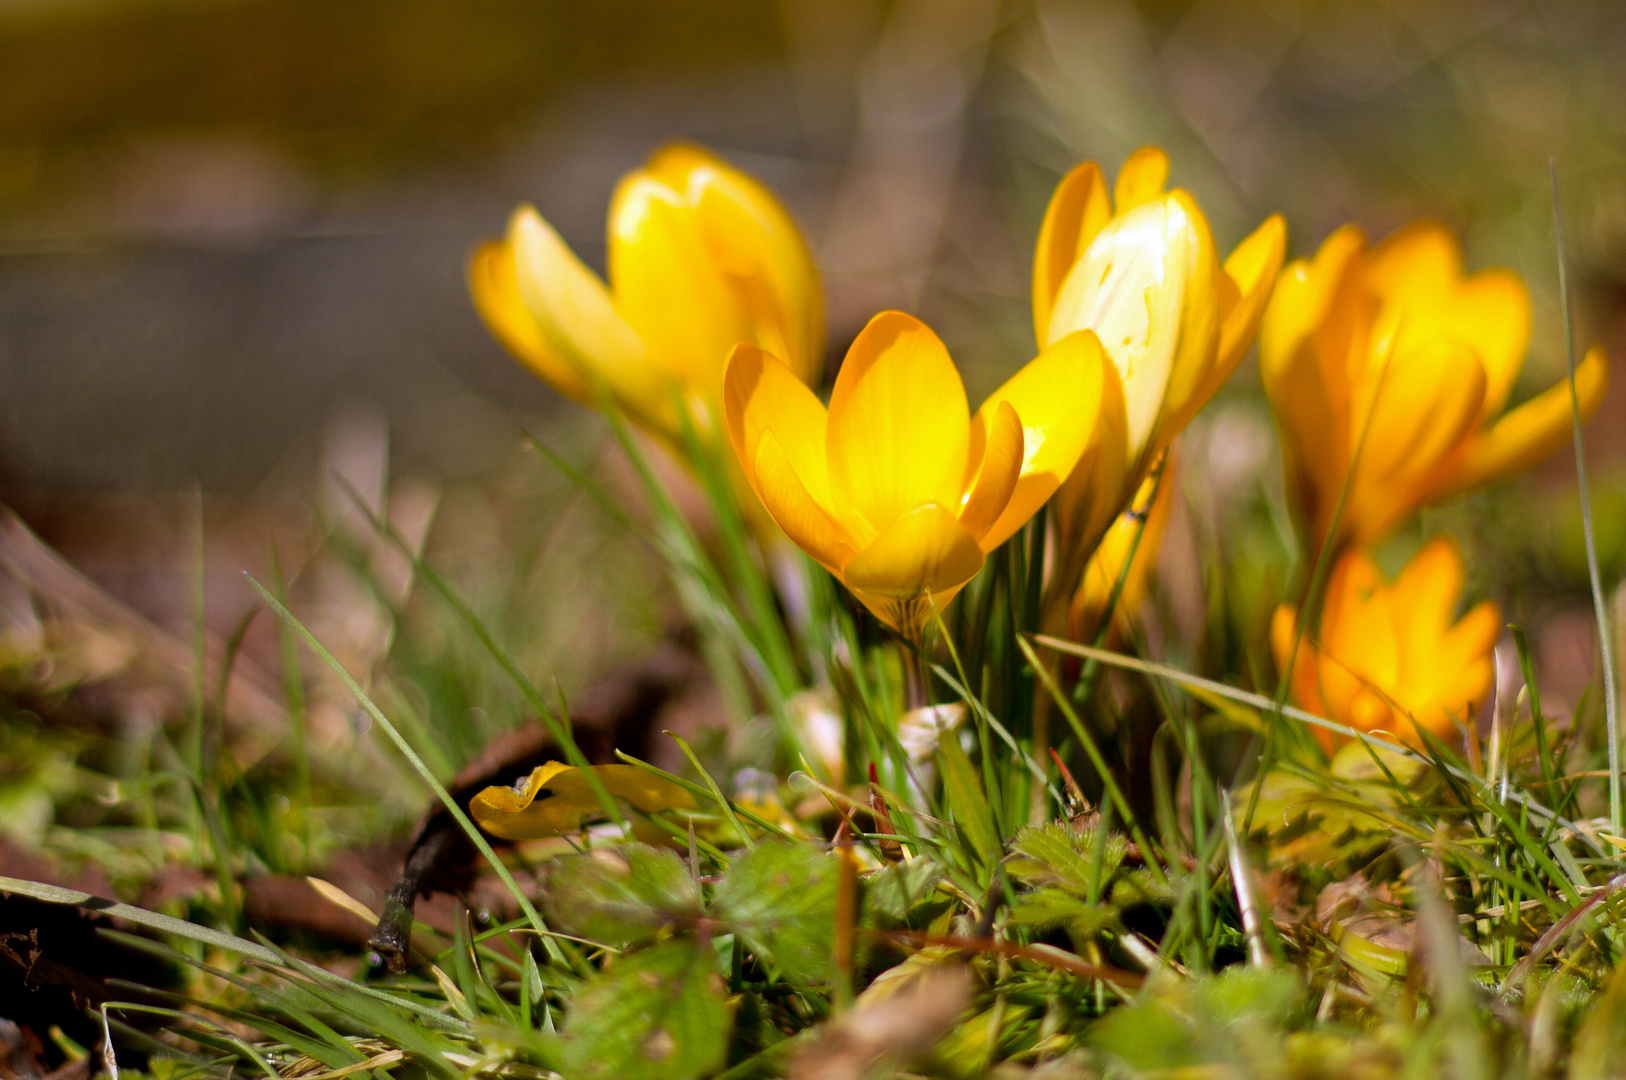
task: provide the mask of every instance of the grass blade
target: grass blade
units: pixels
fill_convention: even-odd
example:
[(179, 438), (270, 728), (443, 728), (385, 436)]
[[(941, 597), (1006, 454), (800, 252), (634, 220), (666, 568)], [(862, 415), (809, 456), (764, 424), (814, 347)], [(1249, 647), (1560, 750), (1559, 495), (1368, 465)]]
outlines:
[(517, 901), (531, 926), (537, 931), (554, 962), (564, 964), (564, 954), (548, 934), (548, 927), (483, 835), (413, 748), (344, 666), (272, 593), (250, 575), (244, 575), (267, 604), (340, 679), (373, 721), (383, 729), (424, 780), (464, 831)]
[(1591, 509), (1576, 378), (1572, 304), (1570, 298), (1556, 161), (1549, 159), (1560, 295), (1563, 312), (1564, 339), (1572, 412), (1574, 448), (1586, 555), (1597, 629), (1604, 689), (1609, 772), (1608, 783), (1611, 829), (1616, 836), (1622, 834), (1622, 767), (1617, 694), (1612, 643), (1601, 579)]

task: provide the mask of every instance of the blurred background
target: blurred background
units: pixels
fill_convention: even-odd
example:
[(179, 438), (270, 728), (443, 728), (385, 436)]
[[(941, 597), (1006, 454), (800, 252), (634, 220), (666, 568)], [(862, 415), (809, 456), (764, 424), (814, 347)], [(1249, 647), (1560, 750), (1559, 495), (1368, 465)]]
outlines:
[[(531, 377), (483, 331), (462, 284), (465, 256), (523, 200), (536, 204), (589, 264), (602, 269), (605, 207), (615, 180), (670, 138), (704, 142), (779, 191), (812, 240), (829, 294), (831, 365), (871, 312), (902, 306), (937, 328), (963, 367), (973, 402), (1034, 353), (1027, 291), (1032, 244), (1053, 183), (1079, 159), (1098, 159), (1109, 175), (1140, 144), (1163, 145), (1227, 250), (1272, 211), (1287, 215), (1292, 254), (1307, 256), (1336, 225), (1356, 220), (1375, 238), (1418, 215), (1443, 218), (1463, 235), (1470, 267), (1504, 264), (1522, 273), (1535, 296), (1535, 340), (1516, 399), (1555, 382), (1564, 369), (1547, 161), (1555, 157), (1564, 196), (1580, 343), (1603, 340), (1617, 359), (1615, 387), (1589, 432), (1605, 577), (1618, 581), (1626, 547), (1626, 30), (1620, 0), (686, 0), (0, 0), (0, 497), (64, 562), (12, 522), (0, 542), (0, 604), (14, 655), (51, 654), (56, 689), (143, 670), (141, 688), (84, 708), (116, 715), (120, 731), (150, 730), (188, 690), (187, 645), (200, 610), (217, 654), (242, 645), (232, 717), (275, 712), (279, 647), (272, 620), (242, 621), (251, 599), (240, 573), (286, 574), (314, 627), (359, 672), (391, 658), (397, 706), (449, 741), (439, 767), (453, 768), (522, 711), (465, 653), (461, 633), (403, 611), (411, 567), (380, 546), (332, 478), (339, 474), (449, 571), (534, 674), (572, 691), (666, 637), (676, 611), (656, 562), (520, 443), (527, 430), (614, 481), (602, 423)], [(1470, 547), (1471, 599), (1493, 594), (1533, 632), (1555, 707), (1574, 703), (1592, 671), (1592, 634), (1570, 455), (1562, 454), (1528, 479), (1435, 513), (1393, 543), (1396, 560), (1427, 530), (1450, 528)], [(1186, 500), (1163, 548), (1162, 622), (1201, 633), (1203, 551), (1256, 567), (1261, 597), (1279, 594), (1292, 546), (1283, 533), (1275, 444), (1251, 359), (1184, 438)], [(321, 739), (363, 728), (337, 693)]]

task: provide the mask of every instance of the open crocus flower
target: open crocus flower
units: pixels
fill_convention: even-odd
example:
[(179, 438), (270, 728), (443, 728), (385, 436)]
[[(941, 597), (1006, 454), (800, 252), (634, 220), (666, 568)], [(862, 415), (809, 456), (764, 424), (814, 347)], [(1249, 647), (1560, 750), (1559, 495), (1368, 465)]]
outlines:
[[(522, 785), (515, 787), (492, 786), (477, 793), (469, 803), (469, 815), (488, 833), (506, 840), (529, 840), (577, 833), (588, 818), (603, 814), (603, 808), (583, 770), (557, 761), (535, 768)], [(590, 767), (609, 795), (645, 813), (679, 809), (695, 809), (696, 803), (685, 789), (635, 766), (611, 764)]]
[(1058, 532), (1057, 588), (1069, 598), (1097, 541), (1125, 508), (1158, 456), (1231, 374), (1250, 345), (1284, 257), (1287, 232), (1279, 215), (1268, 219), (1221, 263), (1206, 219), (1190, 195), (1179, 189), (1164, 193), (1169, 163), (1161, 149), (1143, 148), (1126, 160), (1110, 197), (1099, 166), (1089, 162), (1076, 167), (1056, 188), (1042, 226), (1034, 261), (1033, 310), (1036, 336), (1042, 348), (1086, 327), (1096, 333), (1112, 362), (1101, 426), (1053, 505)]
[(608, 228), (608, 286), (576, 257), (556, 232), (532, 207), (522, 206), (512, 215), (506, 238), (478, 248), (468, 268), (471, 292), (489, 328), (516, 356), (565, 395), (591, 405), (601, 386), (635, 422), (674, 447), (682, 447), (685, 418), (703, 438), (714, 434), (724, 365), (735, 342), (749, 341), (783, 358), (800, 381), (815, 382), (823, 366), (823, 310), (817, 275), (806, 242), (785, 210), (763, 186), (698, 147), (674, 144), (620, 181), (610, 204)]
[[(1503, 409), (1524, 361), (1530, 330), (1530, 302), (1523, 283), (1509, 270), (1489, 270), (1465, 276), (1458, 242), (1443, 225), (1423, 221), (1405, 227), (1374, 248), (1354, 225), (1331, 234), (1313, 259), (1290, 263), (1271, 300), (1261, 332), (1260, 371), (1281, 438), (1289, 501), (1314, 550), (1325, 540), (1346, 478), (1349, 484), (1336, 543), (1362, 544), (1378, 538), (1420, 506), (1446, 498), (1538, 462), (1572, 437), (1570, 388), (1563, 382), (1504, 414)], [(1576, 370), (1576, 389), (1583, 418), (1598, 407), (1608, 376), (1603, 351), (1595, 346)]]
[[(1304, 636), (1293, 663), (1291, 689), (1295, 702), (1305, 710), (1358, 730), (1387, 735), (1413, 745), (1422, 745), (1416, 727), (1447, 739), (1485, 698), (1494, 680), (1493, 649), (1500, 630), (1501, 616), (1496, 603), (1484, 601), (1453, 622), (1464, 585), (1463, 559), (1453, 541), (1438, 536), (1421, 547), (1391, 585), (1369, 555), (1357, 548), (1342, 555), (1329, 578), (1318, 633)], [(1270, 634), (1278, 665), (1287, 665), (1298, 631), (1296, 613), (1284, 604), (1275, 614)], [(1332, 733), (1317, 728), (1317, 736), (1330, 751), (1336, 740)]]
[(961, 380), (945, 346), (928, 327), (905, 313), (885, 312), (874, 317), (853, 342), (837, 377), (828, 411), (782, 360), (750, 344), (737, 346), (725, 375), (724, 408), (730, 435), (745, 474), (768, 512), (791, 540), (834, 574), (879, 618), (908, 637), (918, 636), (933, 610), (945, 606), (982, 565), (986, 554), (1018, 530), (1055, 491), (1093, 435), (1109, 366), (1093, 333), (1077, 333), (1058, 340), (1003, 385), (971, 416)]
[(1177, 484), (1176, 466), (1172, 457), (1161, 472), (1144, 480), (1131, 507), (1110, 526), (1087, 564), (1081, 584), (1073, 598), (1068, 617), (1069, 634), (1075, 641), (1093, 641), (1121, 577), (1124, 584), (1111, 616), (1115, 633), (1123, 633), (1148, 595), (1152, 573), (1173, 502), (1173, 494)]

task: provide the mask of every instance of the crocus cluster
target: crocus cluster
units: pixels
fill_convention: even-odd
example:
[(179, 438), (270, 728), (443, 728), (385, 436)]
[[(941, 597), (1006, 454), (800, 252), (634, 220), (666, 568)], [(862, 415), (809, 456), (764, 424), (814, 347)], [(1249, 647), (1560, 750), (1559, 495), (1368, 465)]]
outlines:
[[(1447, 734), (1485, 694), (1498, 614), (1488, 603), (1453, 621), (1463, 586), (1462, 554), (1447, 540), (1430, 541), (1392, 583), (1366, 552), (1418, 509), (1531, 465), (1563, 444), (1571, 422), (1570, 386), (1560, 385), (1508, 410), (1530, 337), (1530, 299), (1517, 276), (1497, 269), (1467, 275), (1455, 237), (1436, 223), (1413, 224), (1373, 247), (1354, 225), (1335, 231), (1315, 255), (1286, 265), (1286, 225), (1273, 215), (1222, 259), (1205, 216), (1189, 192), (1166, 189), (1169, 158), (1153, 147), (1132, 154), (1110, 187), (1096, 163), (1081, 163), (1058, 184), (1037, 239), (1031, 286), (1036, 356), (973, 412), (946, 345), (919, 319), (896, 310), (877, 314), (850, 344), (826, 401), (817, 393), (824, 362), (822, 299), (810, 249), (788, 213), (763, 186), (701, 149), (675, 145), (621, 181), (609, 209), (608, 284), (586, 267), (532, 208), (516, 211), (505, 239), (481, 247), (470, 264), (471, 291), (493, 334), (562, 393), (588, 404), (611, 404), (681, 456), (698, 446), (730, 456), (742, 497), (887, 625), (912, 640), (1047, 502), (1053, 543), (1043, 615), (1046, 630), (1091, 636), (1143, 596), (1176, 478), (1163, 463), (1177, 435), (1233, 373), (1258, 336), (1261, 378), (1281, 437), (1288, 499), (1310, 566), (1325, 547), (1334, 561), (1318, 624), (1302, 628), (1292, 606), (1279, 610), (1271, 639), (1298, 703), (1356, 729)], [(1583, 416), (1598, 407), (1607, 375), (1601, 349), (1579, 364), (1574, 388)]]

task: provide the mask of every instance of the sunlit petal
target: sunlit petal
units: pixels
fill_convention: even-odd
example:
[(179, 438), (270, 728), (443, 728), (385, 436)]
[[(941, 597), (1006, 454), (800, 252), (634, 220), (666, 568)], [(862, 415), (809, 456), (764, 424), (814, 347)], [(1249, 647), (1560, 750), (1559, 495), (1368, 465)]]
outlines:
[(635, 172), (620, 183), (612, 200), (609, 225), (608, 271), (616, 309), (667, 371), (713, 400), (720, 390), (723, 367), (732, 345), (750, 335), (745, 313), (712, 258), (683, 194), (647, 175)]
[(529, 208), (521, 208), (512, 219), (509, 237), (520, 295), (548, 340), (569, 360), (587, 383), (600, 382), (644, 422), (668, 432), (678, 430), (672, 399), (678, 385), (669, 371), (653, 362), (641, 339), (617, 312), (608, 292), (600, 279), (579, 260), (547, 222)]
[[(1115, 371), (1092, 331), (1078, 331), (1057, 341), (1014, 375), (987, 399), (972, 422), (972, 446), (979, 447), (981, 429), (996, 408), (1008, 402), (1022, 420), (1024, 453), (1018, 485), (1003, 512), (981, 541), (988, 551), (1019, 530), (1074, 471), (1086, 449), (1096, 437), (1104, 415), (1108, 424), (1122, 418), (1122, 394)], [(1123, 446), (1122, 424), (1115, 428), (1119, 447)]]
[(1188, 252), (1184, 269), (1187, 282), (1180, 305), (1180, 323), (1177, 344), (1163, 397), (1163, 406), (1147, 445), (1148, 453), (1155, 453), (1166, 447), (1206, 402), (1210, 384), (1216, 390), (1224, 377), (1217, 377), (1216, 365), (1221, 302), (1225, 295), (1221, 283), (1230, 283), (1218, 266), (1218, 254), (1206, 219), (1189, 195), (1178, 189), (1169, 196), (1185, 221), (1176, 250)]
[(1124, 395), (1115, 367), (1109, 363), (1099, 365), (1102, 374), (1100, 406), (1089, 439), (1076, 464), (1050, 502), (1058, 533), (1061, 557), (1076, 564), (1064, 569), (1057, 567), (1070, 588), (1082, 572), (1084, 563), (1102, 535), (1127, 505), (1138, 478), (1131, 479)]
[(982, 444), (978, 447), (979, 467), (960, 517), (961, 523), (986, 552), (1003, 539), (989, 541), (990, 529), (1009, 503), (1023, 469), (1024, 451), (1024, 429), (1015, 409), (1006, 401), (1001, 401), (986, 422), (979, 411), (973, 441)]
[[(1100, 232), (1069, 275), (1057, 300), (1047, 340), (1053, 342), (1078, 329), (1093, 329), (1117, 369), (1123, 385), (1131, 459), (1140, 455), (1162, 410), (1170, 377), (1182, 348), (1182, 331), (1187, 323), (1186, 303), (1203, 260), (1203, 240), (1182, 199), (1171, 195), (1144, 204), (1115, 219)], [(1212, 322), (1214, 314), (1209, 300), (1206, 313), (1195, 316)]]
[(786, 210), (764, 185), (699, 147), (679, 143), (663, 148), (651, 160), (645, 170), (681, 193), (694, 214), (696, 228), (710, 258), (732, 292), (746, 323), (745, 339), (782, 358), (803, 382), (816, 382), (824, 364), (824, 316), (819, 279), (806, 241)]
[(739, 343), (731, 353), (725, 378), (723, 400), (725, 418), (738, 460), (745, 466), (748, 479), (755, 483), (753, 469), (762, 433), (772, 430), (789, 464), (812, 499), (828, 514), (831, 506), (827, 468), (826, 430), (827, 416), (824, 406), (780, 359), (749, 343)]
[(1064, 177), (1053, 194), (1041, 226), (1034, 258), (1032, 296), (1035, 335), (1041, 346), (1046, 343), (1056, 297), (1076, 260), (1112, 216), (1111, 204), (1100, 168), (1092, 161), (1077, 166)]
[(1419, 221), (1401, 229), (1371, 249), (1368, 273), (1374, 289), (1384, 302), (1405, 308), (1400, 328), (1405, 342), (1441, 337), (1458, 339), (1474, 349), (1486, 369), (1487, 385), (1483, 416), (1489, 418), (1501, 410), (1522, 366), (1530, 337), (1531, 305), (1527, 289), (1517, 275), (1505, 270), (1486, 270), (1465, 277), (1460, 247), (1454, 235), (1439, 222)]
[(981, 567), (984, 556), (981, 547), (953, 513), (940, 505), (926, 505), (902, 516), (842, 567), (842, 579), (856, 592), (905, 600), (951, 588), (968, 581)]
[[(1529, 467), (1541, 461), (1572, 439), (1574, 411), (1567, 379), (1508, 412), (1475, 436), (1458, 468), (1444, 478), (1434, 497), (1458, 493)], [(1575, 393), (1583, 423), (1598, 409), (1607, 388), (1609, 366), (1602, 346), (1594, 346), (1576, 368)]]
[(776, 437), (772, 429), (764, 431), (758, 441), (751, 470), (757, 492), (769, 514), (792, 541), (827, 568), (836, 570), (852, 557), (853, 545), (845, 530), (812, 497), (789, 456)]
[(1226, 308), (1220, 327), (1220, 340), (1212, 376), (1200, 396), (1211, 396), (1236, 368), (1258, 332), (1264, 311), (1283, 265), (1287, 238), (1285, 220), (1276, 215), (1269, 218), (1228, 256), (1223, 267), (1223, 277), (1235, 291), (1236, 301)]
[(963, 490), (969, 431), (969, 414), (963, 386), (946, 348), (931, 330), (913, 317), (895, 311), (876, 315), (854, 341), (837, 378), (830, 402), (827, 451), (832, 504), (861, 547), (889, 528), (900, 518), (927, 503), (958, 508)]
[(1148, 146), (1135, 151), (1125, 162), (1120, 171), (1114, 187), (1114, 212), (1120, 216), (1161, 196), (1168, 177), (1169, 161), (1167, 154), (1159, 148)]
[(1357, 439), (1356, 476), (1350, 487), (1342, 526), (1359, 542), (1378, 537), (1428, 496), (1441, 462), (1450, 462), (1464, 453), (1478, 424), (1485, 383), (1483, 368), (1468, 347), (1438, 339), (1396, 356), (1376, 388), (1376, 401), (1370, 408), (1367, 432)]
[(560, 392), (580, 402), (591, 402), (592, 391), (575, 369), (546, 338), (522, 299), (515, 274), (512, 250), (506, 241), (493, 241), (480, 246), (471, 257), (468, 267), (468, 282), (473, 299), (488, 328), (508, 350)]

